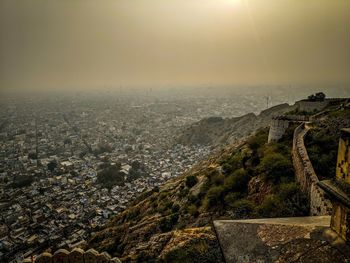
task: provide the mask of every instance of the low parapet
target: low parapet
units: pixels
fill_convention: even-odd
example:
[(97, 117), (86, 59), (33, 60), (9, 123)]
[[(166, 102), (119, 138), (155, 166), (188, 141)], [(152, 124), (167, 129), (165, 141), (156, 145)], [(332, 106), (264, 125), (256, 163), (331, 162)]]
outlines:
[(344, 241), (339, 238), (336, 233), (329, 228), (330, 220), (330, 216), (318, 216), (316, 217), (303, 217), (258, 219), (242, 220), (222, 220), (214, 221), (214, 227), (216, 231), (220, 245), (227, 263), (262, 262), (302, 262), (306, 263), (310, 262), (346, 262), (350, 254), (349, 248)]
[(22, 263), (122, 263), (118, 258), (113, 258), (106, 252), (100, 253), (93, 249), (90, 249), (86, 251), (80, 248), (76, 248), (71, 251), (64, 249), (59, 249), (53, 254), (46, 252), (41, 254), (36, 257), (28, 258), (22, 261)]

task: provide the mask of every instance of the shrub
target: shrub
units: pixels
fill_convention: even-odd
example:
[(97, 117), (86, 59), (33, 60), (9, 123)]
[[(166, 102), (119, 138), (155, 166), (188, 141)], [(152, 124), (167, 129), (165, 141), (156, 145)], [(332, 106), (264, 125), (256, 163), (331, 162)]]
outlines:
[(177, 193), (178, 197), (182, 198), (188, 195), (189, 191), (189, 189), (187, 188), (183, 188), (185, 189), (180, 189), (179, 193), (178, 194)]
[(331, 178), (334, 174), (337, 156), (338, 141), (338, 137), (332, 136), (330, 132), (326, 129), (316, 129), (309, 132), (306, 137), (305, 142), (308, 152), (309, 157), (311, 161), (316, 172), (320, 179), (327, 179)]
[(307, 198), (300, 190), (298, 185), (294, 182), (290, 183), (284, 183), (279, 185), (277, 193), (272, 195), (267, 196), (263, 202), (258, 208), (257, 210), (259, 214), (264, 217), (287, 217), (302, 216), (308, 214), (309, 209), (308, 204)]
[(234, 202), (240, 199), (241, 197), (242, 199), (242, 194), (238, 192), (232, 192), (228, 193), (224, 198), (225, 204), (226, 205), (232, 208), (234, 204)]
[(293, 166), (290, 160), (288, 159), (283, 155), (279, 153), (266, 153), (264, 157), (263, 157), (259, 166), (259, 170), (265, 174), (266, 179), (276, 183), (277, 182), (281, 180), (281, 177), (292, 178), (293, 178), (294, 174)]
[(97, 177), (97, 182), (101, 184), (105, 187), (109, 189), (113, 188), (114, 185), (124, 185), (124, 173), (120, 171), (119, 167), (115, 165), (108, 165), (107, 167), (102, 170), (98, 172)]
[(159, 225), (161, 231), (163, 232), (167, 232), (171, 230), (177, 222), (179, 217), (179, 214), (177, 213), (175, 213), (170, 216), (164, 217), (160, 220)]
[(230, 191), (243, 193), (246, 190), (248, 182), (249, 182), (249, 176), (247, 172), (243, 169), (238, 169), (240, 170), (237, 170), (231, 175), (225, 179), (224, 186), (226, 192)]
[(222, 196), (224, 191), (224, 187), (222, 186), (215, 186), (211, 188), (210, 188), (207, 193), (206, 196), (206, 207), (209, 208), (210, 208), (217, 205), (222, 202)]
[(196, 176), (192, 175), (190, 175), (186, 177), (186, 179), (185, 183), (188, 188), (192, 188), (193, 186), (197, 184), (198, 180)]
[(188, 202), (189, 204), (193, 204), (197, 206), (200, 206), (201, 200), (198, 195), (189, 195), (188, 198)]
[(248, 146), (251, 150), (255, 151), (266, 143), (268, 138), (268, 130), (266, 129), (259, 129), (254, 135), (248, 138), (247, 142)]
[(254, 204), (250, 201), (246, 199), (239, 199), (232, 204), (232, 208), (234, 209), (235, 213), (238, 218), (246, 218), (250, 216), (253, 213), (254, 209)]
[(173, 205), (171, 211), (172, 209), (172, 213), (177, 213), (180, 209), (180, 205), (179, 204), (175, 204)]
[(188, 206), (187, 208), (187, 212), (191, 215), (195, 217), (197, 217), (199, 214), (198, 210), (196, 206), (192, 204), (193, 205)]
[(225, 158), (221, 163), (222, 167), (222, 170), (225, 175), (227, 175), (233, 172), (234, 170), (239, 169), (243, 167), (243, 159), (244, 159), (241, 152), (236, 152), (235, 154), (230, 157)]

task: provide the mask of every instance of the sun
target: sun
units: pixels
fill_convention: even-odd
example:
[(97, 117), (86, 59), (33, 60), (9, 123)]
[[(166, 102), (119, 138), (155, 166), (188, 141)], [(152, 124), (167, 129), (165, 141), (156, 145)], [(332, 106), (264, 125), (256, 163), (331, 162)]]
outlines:
[(225, 0), (226, 4), (232, 6), (236, 6), (242, 4), (242, 1), (244, 0)]
[(242, 2), (242, 0), (226, 0), (230, 3), (233, 4), (237, 4)]

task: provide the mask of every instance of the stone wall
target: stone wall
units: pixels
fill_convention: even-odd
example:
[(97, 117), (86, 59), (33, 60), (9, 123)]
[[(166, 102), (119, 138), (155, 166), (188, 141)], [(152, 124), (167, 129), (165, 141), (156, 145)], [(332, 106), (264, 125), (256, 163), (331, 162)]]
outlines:
[(323, 110), (329, 103), (329, 101), (328, 100), (320, 101), (316, 101), (302, 100), (297, 102), (296, 101), (297, 109), (300, 111), (311, 112)]
[(282, 137), (286, 130), (289, 126), (289, 120), (277, 118), (273, 118), (275, 119), (272, 119), (270, 126), (268, 138), (268, 143), (275, 142), (276, 142)]
[(50, 253), (45, 252), (36, 257), (26, 259), (21, 263), (30, 263), (28, 262), (35, 263), (122, 263), (118, 258), (112, 258), (107, 252), (99, 253), (95, 249), (90, 249), (86, 251), (79, 248), (75, 248), (70, 252), (64, 249), (60, 249), (56, 251), (53, 255)]
[(326, 198), (325, 193), (317, 184), (319, 180), (314, 170), (311, 162), (308, 156), (306, 148), (304, 144), (304, 138), (308, 130), (305, 126), (304, 122), (295, 129), (293, 139), (293, 146), (292, 155), (295, 172), (297, 181), (300, 185), (302, 192), (307, 195), (310, 203), (310, 215), (330, 215), (332, 211), (332, 206), (330, 201)]
[(309, 116), (293, 115), (284, 115), (280, 116), (273, 117), (270, 124), (270, 126), (268, 138), (268, 143), (275, 142), (276, 142), (280, 139), (281, 139), (285, 132), (291, 122), (295, 123), (296, 122), (304, 122), (309, 120)]

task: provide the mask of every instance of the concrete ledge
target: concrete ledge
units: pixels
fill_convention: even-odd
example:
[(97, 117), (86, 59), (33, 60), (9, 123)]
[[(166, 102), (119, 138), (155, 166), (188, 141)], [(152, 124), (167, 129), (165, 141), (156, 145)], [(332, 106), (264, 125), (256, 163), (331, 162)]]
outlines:
[(315, 217), (302, 217), (284, 218), (262, 219), (240, 220), (222, 220), (214, 221), (214, 225), (225, 259), (227, 263), (236, 262), (242, 263), (255, 262), (321, 262), (349, 262), (349, 256), (346, 251), (347, 247), (344, 248), (344, 242), (329, 228), (330, 222), (330, 216), (317, 216)]

